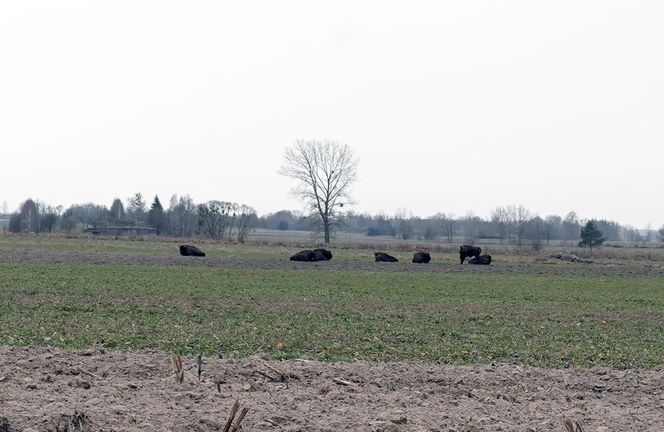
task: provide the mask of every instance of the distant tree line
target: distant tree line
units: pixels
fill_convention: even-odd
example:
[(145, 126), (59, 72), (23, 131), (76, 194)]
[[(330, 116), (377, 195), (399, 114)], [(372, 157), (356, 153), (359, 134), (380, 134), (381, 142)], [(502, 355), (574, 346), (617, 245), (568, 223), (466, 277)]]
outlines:
[[(218, 200), (196, 203), (188, 195), (171, 197), (166, 208), (156, 195), (149, 206), (141, 193), (137, 193), (125, 200), (114, 199), (109, 207), (95, 203), (75, 204), (66, 209), (61, 206), (49, 206), (40, 201), (29, 199), (22, 203), (17, 211), (8, 215), (7, 229), (12, 232), (58, 232), (71, 233), (100, 228), (125, 227), (148, 227), (154, 229), (155, 234), (178, 237), (191, 237), (195, 236), (223, 241), (245, 241), (250, 232), (255, 229), (314, 231), (318, 229), (317, 216), (286, 210), (260, 216), (248, 205)], [(406, 209), (398, 209), (393, 215), (346, 212), (338, 215), (335, 229), (370, 236), (384, 236), (405, 240), (411, 239), (441, 242), (473, 242), (490, 240), (501, 244), (539, 246), (555, 241), (578, 242), (582, 229), (588, 221), (579, 219), (575, 212), (569, 212), (564, 216), (552, 215), (542, 218), (522, 206), (510, 205), (494, 209), (490, 218), (486, 219), (470, 214), (459, 217), (441, 212), (426, 218), (414, 216)], [(595, 228), (601, 232), (605, 241), (643, 242), (664, 241), (664, 226), (657, 230), (641, 230), (612, 221), (602, 219), (593, 221)]]
[[(575, 212), (570, 212), (564, 216), (551, 215), (543, 218), (534, 214), (522, 206), (511, 205), (496, 208), (488, 220), (471, 214), (459, 217), (444, 213), (438, 213), (427, 218), (415, 217), (405, 209), (398, 209), (393, 215), (389, 216), (383, 213), (376, 215), (348, 212), (339, 216), (339, 230), (347, 232), (360, 233), (370, 236), (385, 236), (405, 240), (411, 239), (444, 242), (454, 242), (463, 241), (470, 244), (480, 240), (491, 240), (501, 244), (540, 246), (555, 241), (568, 241), (576, 244), (579, 240), (582, 229), (588, 221), (579, 219)], [(659, 236), (652, 230), (646, 232), (614, 221), (601, 219), (593, 221), (597, 229), (601, 231), (606, 241), (643, 242), (664, 241), (664, 226), (658, 231)], [(265, 229), (296, 230), (314, 230), (312, 218), (297, 212), (283, 210), (259, 218), (257, 226)]]
[(118, 198), (114, 199), (109, 207), (95, 203), (75, 204), (66, 209), (61, 206), (53, 207), (32, 199), (24, 201), (17, 211), (9, 215), (8, 230), (15, 233), (22, 232), (44, 233), (57, 231), (66, 233), (85, 232), (114, 232), (113, 229), (144, 228), (153, 229), (155, 234), (182, 237), (200, 236), (221, 240), (244, 242), (249, 234), (256, 226), (258, 219), (255, 209), (244, 204), (222, 201), (212, 201), (196, 204), (188, 195), (182, 196), (173, 195), (166, 209), (156, 195), (149, 206), (141, 193), (137, 193), (126, 200), (126, 205)]

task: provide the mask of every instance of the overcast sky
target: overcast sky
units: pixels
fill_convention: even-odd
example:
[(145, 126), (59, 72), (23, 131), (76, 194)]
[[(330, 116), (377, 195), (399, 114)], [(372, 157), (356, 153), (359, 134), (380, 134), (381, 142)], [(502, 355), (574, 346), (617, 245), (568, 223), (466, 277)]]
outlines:
[(520, 203), (541, 216), (576, 211), (581, 218), (602, 217), (641, 227), (664, 224), (664, 1), (380, 1), (288, 2), (46, 1), (0, 3), (0, 207), (5, 200), (12, 211), (27, 197), (62, 205), (91, 201), (106, 204), (139, 191), (150, 199), (157, 193), (165, 204), (172, 193), (189, 194), (198, 202), (216, 199), (248, 203), (262, 214), (285, 208), (303, 210), (303, 204), (290, 196), (291, 181), (277, 174), (286, 148), (298, 139), (330, 139), (349, 144), (360, 159), (359, 180), (353, 189), (357, 212), (391, 212), (404, 207), (423, 217), (439, 212), (488, 217), (495, 206)]

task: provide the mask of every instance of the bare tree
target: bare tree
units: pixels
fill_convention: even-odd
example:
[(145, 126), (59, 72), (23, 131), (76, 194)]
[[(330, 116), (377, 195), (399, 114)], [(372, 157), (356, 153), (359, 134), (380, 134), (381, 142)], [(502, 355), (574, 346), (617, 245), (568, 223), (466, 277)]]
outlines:
[(554, 215), (550, 215), (546, 217), (545, 229), (547, 244), (548, 245), (550, 244), (550, 240), (556, 236), (558, 236), (561, 230), (562, 224), (562, 217)]
[(527, 226), (526, 223), (533, 217), (529, 210), (527, 210), (524, 206), (520, 205), (516, 208), (516, 215), (517, 239), (517, 243), (520, 247), (523, 243), (523, 239), (524, 239)]
[(464, 236), (464, 240), (467, 244), (472, 245), (476, 242), (479, 236), (479, 227), (481, 220), (479, 217), (475, 216), (472, 212), (468, 212), (460, 221), (462, 230)]
[(572, 240), (578, 238), (579, 233), (581, 226), (580, 228), (579, 220), (577, 215), (574, 211), (570, 211), (565, 217), (563, 222), (563, 226), (565, 230), (566, 238), (568, 240)]
[(223, 238), (224, 230), (224, 221), (226, 209), (224, 203), (214, 200), (209, 202), (206, 204), (199, 204), (198, 206), (199, 228), (213, 239), (220, 240)]
[(295, 179), (299, 184), (292, 190), (293, 194), (305, 200), (310, 209), (322, 227), (325, 243), (330, 243), (330, 232), (338, 221), (338, 211), (350, 198), (349, 194), (351, 186), (357, 177), (357, 168), (358, 162), (349, 146), (332, 141), (307, 141), (299, 140), (291, 147), (286, 150), (284, 164), (279, 172), (283, 175)]
[(510, 222), (510, 217), (509, 210), (504, 207), (497, 207), (492, 213), (492, 222), (496, 224), (498, 228), (498, 233), (500, 240), (500, 244), (503, 244), (504, 240), (508, 235), (508, 230)]
[(121, 200), (117, 198), (115, 198), (111, 206), (110, 210), (111, 216), (111, 220), (117, 223), (124, 221), (125, 217), (125, 212), (123, 204)]
[(394, 230), (395, 236), (399, 237), (403, 240), (407, 240), (414, 235), (414, 230), (411, 221), (413, 217), (412, 211), (408, 210), (405, 208), (400, 208), (395, 211), (394, 222)]
[(20, 209), (21, 226), (21, 230), (24, 231), (38, 232), (40, 226), (39, 222), (40, 216), (37, 204), (31, 198), (22, 203)]
[(167, 218), (169, 231), (176, 236), (185, 237), (192, 237), (197, 218), (197, 208), (189, 195), (185, 195), (180, 197), (174, 194), (170, 200), (170, 205), (166, 216)]
[(454, 241), (455, 227), (455, 216), (451, 213), (447, 214), (441, 213), (443, 222), (445, 229), (447, 237), (447, 241), (450, 243)]
[(38, 202), (38, 207), (41, 215), (40, 222), (40, 231), (52, 233), (63, 211), (63, 209), (61, 205), (55, 207)]
[(503, 208), (496, 209), (492, 215), (494, 222), (498, 222), (497, 216), (502, 223), (502, 229), (507, 229), (506, 233), (511, 242), (515, 242), (517, 245), (521, 246), (523, 242), (528, 221), (532, 218), (532, 214), (524, 206), (520, 205), (511, 204)]
[(234, 203), (227, 203), (229, 204), (227, 212), (227, 215), (230, 220), (230, 223), (228, 237), (229, 240), (232, 240), (232, 236), (233, 232), (234, 224), (237, 216), (238, 204)]
[(645, 231), (645, 238), (644, 243), (648, 242), (652, 242), (654, 239), (654, 233), (652, 229), (652, 227), (650, 223), (649, 222), (646, 226)]
[(138, 228), (139, 222), (144, 219), (146, 212), (146, 202), (141, 193), (139, 192), (128, 198), (128, 204), (127, 212), (131, 214), (135, 220), (135, 224)]
[(237, 211), (239, 216), (238, 219), (238, 234), (237, 238), (239, 243), (244, 243), (250, 231), (254, 229), (257, 219), (256, 211), (251, 207), (244, 205), (240, 205)]

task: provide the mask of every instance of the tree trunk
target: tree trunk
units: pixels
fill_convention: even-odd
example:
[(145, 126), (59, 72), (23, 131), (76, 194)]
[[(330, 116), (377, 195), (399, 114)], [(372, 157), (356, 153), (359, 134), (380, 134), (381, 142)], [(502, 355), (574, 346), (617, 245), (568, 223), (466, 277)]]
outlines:
[(329, 244), (330, 242), (330, 230), (329, 223), (328, 221), (324, 219), (323, 221), (324, 235), (324, 242), (325, 244)]

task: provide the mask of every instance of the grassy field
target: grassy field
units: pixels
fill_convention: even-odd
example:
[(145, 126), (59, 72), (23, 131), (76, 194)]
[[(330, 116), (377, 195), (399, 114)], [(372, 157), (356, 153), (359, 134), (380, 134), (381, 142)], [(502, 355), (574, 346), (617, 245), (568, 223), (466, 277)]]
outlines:
[[(305, 357), (324, 360), (415, 360), (429, 362), (474, 363), (506, 362), (548, 367), (591, 366), (599, 365), (624, 368), (661, 366), (664, 352), (664, 281), (657, 277), (528, 275), (276, 269), (30, 263), (0, 262), (0, 345), (50, 345), (65, 348), (82, 348), (99, 345), (115, 349), (155, 348), (193, 354), (243, 356), (261, 351), (275, 358)], [(170, 252), (172, 243), (116, 241), (103, 241), (98, 244), (63, 238), (57, 243), (39, 244), (13, 239), (25, 248), (64, 250), (68, 247), (130, 254)], [(274, 256), (283, 252), (278, 248), (219, 245), (211, 253), (229, 253), (239, 256)], [(365, 250), (341, 251), (341, 259), (370, 254)], [(9, 247), (6, 240), (0, 248)]]

